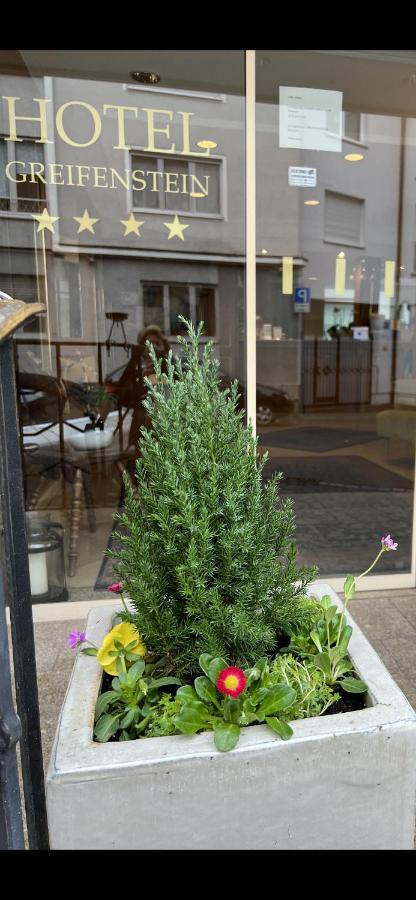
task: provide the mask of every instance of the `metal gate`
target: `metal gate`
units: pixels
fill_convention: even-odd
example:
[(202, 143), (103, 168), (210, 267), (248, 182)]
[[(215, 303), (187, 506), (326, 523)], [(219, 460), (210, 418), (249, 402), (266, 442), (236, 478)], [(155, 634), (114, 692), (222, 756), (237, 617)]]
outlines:
[(304, 407), (308, 407), (357, 404), (369, 404), (371, 399), (372, 341), (360, 341), (342, 336), (331, 340), (319, 339), (305, 339), (303, 346), (303, 364), (302, 371)]

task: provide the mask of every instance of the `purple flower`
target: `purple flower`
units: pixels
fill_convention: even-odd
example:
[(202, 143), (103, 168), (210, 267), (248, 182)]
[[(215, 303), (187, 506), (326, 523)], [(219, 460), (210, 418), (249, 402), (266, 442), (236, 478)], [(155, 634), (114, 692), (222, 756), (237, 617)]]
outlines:
[(79, 631), (75, 630), (75, 631), (70, 632), (67, 638), (67, 643), (69, 647), (74, 648), (86, 640), (86, 633)]
[(123, 590), (123, 586), (121, 582), (117, 582), (112, 584), (108, 587), (108, 590), (112, 592), (119, 593)]
[(389, 533), (387, 536), (381, 539), (381, 543), (384, 549), (388, 551), (391, 550), (396, 550), (398, 546), (398, 543), (393, 540), (390, 535)]

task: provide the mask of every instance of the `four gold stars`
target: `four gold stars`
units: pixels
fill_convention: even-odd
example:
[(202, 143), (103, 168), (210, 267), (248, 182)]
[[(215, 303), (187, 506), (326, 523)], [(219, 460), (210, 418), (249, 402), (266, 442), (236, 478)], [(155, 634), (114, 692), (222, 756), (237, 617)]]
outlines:
[(190, 226), (181, 224), (177, 215), (175, 215), (172, 223), (164, 222), (163, 224), (169, 229), (169, 233), (168, 240), (176, 236), (182, 240), (184, 240), (183, 231)]
[[(52, 216), (48, 213), (47, 208), (44, 208), (41, 214), (32, 214), (32, 216), (38, 223), (37, 232), (47, 229), (54, 234), (54, 223), (59, 220), (59, 216)], [(94, 225), (101, 220), (90, 216), (87, 209), (85, 209), (83, 215), (79, 217), (74, 216), (73, 218), (78, 224), (78, 234), (87, 231), (95, 235)], [(176, 214), (172, 221), (163, 223), (169, 232), (168, 236), (168, 240), (177, 237), (184, 242), (184, 237), (183, 233), (190, 225), (181, 224), (178, 216)], [(140, 227), (146, 223), (136, 219), (132, 211), (127, 220), (119, 220), (124, 227), (124, 238), (130, 234), (135, 234), (141, 238)]]
[(54, 234), (54, 223), (60, 218), (56, 216), (50, 216), (46, 208), (44, 208), (41, 214), (32, 214), (33, 218), (38, 221), (38, 225), (37, 232), (47, 229)]
[(88, 231), (95, 235), (94, 229), (94, 225), (100, 220), (97, 218), (91, 218), (86, 208), (82, 216), (83, 217), (73, 217), (75, 221), (79, 223), (78, 234), (84, 231)]
[(125, 225), (124, 237), (131, 233), (137, 234), (140, 238), (141, 236), (139, 229), (144, 223), (144, 221), (139, 221), (135, 219), (133, 212), (131, 212), (128, 220), (120, 220), (121, 224)]

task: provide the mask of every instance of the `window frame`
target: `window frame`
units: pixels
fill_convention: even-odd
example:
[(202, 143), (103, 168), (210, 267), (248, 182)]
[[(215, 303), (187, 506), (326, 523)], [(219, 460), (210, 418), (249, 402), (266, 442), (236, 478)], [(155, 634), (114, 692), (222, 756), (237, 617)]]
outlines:
[[(192, 170), (198, 162), (216, 165), (219, 173), (219, 213), (208, 213), (197, 210), (196, 205), (196, 198), (189, 197), (191, 208), (187, 210), (162, 208), (158, 208), (135, 205), (135, 194), (139, 193), (131, 188), (129, 193), (132, 212), (161, 215), (177, 215), (183, 217), (220, 220), (226, 221), (226, 158), (221, 155), (214, 155), (198, 157), (190, 155), (174, 154), (159, 152), (148, 152), (139, 147), (131, 146), (128, 152), (130, 168), (134, 169), (133, 156), (145, 157), (157, 162), (157, 171), (163, 172), (165, 167), (161, 164), (166, 160), (175, 160), (188, 163), (191, 167), (189, 174), (197, 174)], [(158, 198), (164, 197), (164, 192), (159, 189)]]

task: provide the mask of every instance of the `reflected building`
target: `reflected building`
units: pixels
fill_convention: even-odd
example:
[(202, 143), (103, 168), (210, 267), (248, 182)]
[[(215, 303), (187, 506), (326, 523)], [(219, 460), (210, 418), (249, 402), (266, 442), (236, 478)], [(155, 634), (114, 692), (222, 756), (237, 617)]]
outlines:
[[(46, 312), (21, 330), (15, 342), (28, 510), (50, 510), (66, 524), (69, 566), (74, 589), (103, 589), (109, 578), (103, 559), (115, 509), (123, 502), (120, 473), (130, 470), (136, 454), (131, 428), (145, 395), (144, 336), (152, 327), (174, 352), (179, 352), (178, 335), (184, 332), (180, 316), (205, 323), (204, 338), (213, 340), (224, 384), (237, 377), (244, 401), (246, 386), (246, 130), (244, 84), (232, 94), (66, 77), (25, 77), (5, 72), (2, 79), (0, 162), (0, 290), (21, 300), (44, 302)], [(257, 422), (261, 449), (269, 449), (268, 473), (282, 468), (287, 477), (287, 491), (296, 495), (300, 548), (306, 562), (314, 562), (318, 546), (311, 538), (328, 513), (329, 494), (340, 521), (331, 527), (335, 552), (324, 561), (324, 574), (336, 576), (350, 570), (352, 554), (337, 505), (347, 494), (358, 518), (370, 499), (379, 520), (393, 492), (402, 492), (400, 527), (411, 531), (414, 455), (412, 407), (416, 406), (416, 381), (414, 377), (415, 156), (415, 119), (343, 109), (339, 152), (280, 146), (278, 90), (274, 101), (256, 103), (257, 207), (257, 284), (256, 288)], [(85, 443), (84, 427), (95, 418), (104, 422), (102, 439)], [(410, 537), (398, 568), (410, 570)], [(311, 493), (318, 511), (314, 525), (308, 517)], [(135, 372), (131, 390), (126, 388), (125, 370)], [(359, 475), (353, 459), (362, 461)]]

